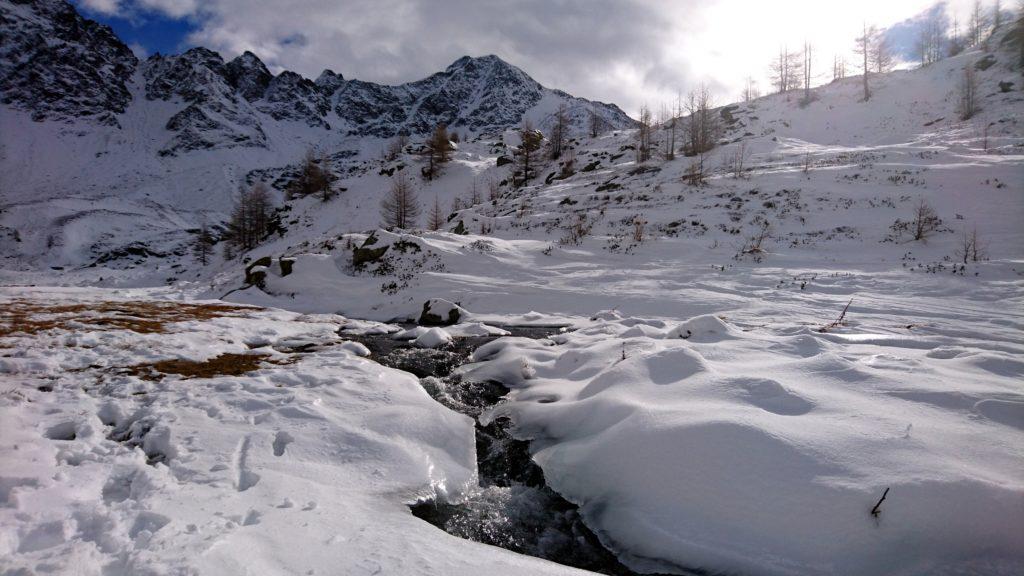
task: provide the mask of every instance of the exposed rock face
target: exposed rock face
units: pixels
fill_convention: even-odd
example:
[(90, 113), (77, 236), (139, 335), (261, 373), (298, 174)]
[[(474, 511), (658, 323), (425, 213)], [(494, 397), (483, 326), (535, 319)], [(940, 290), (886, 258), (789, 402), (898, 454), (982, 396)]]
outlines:
[(479, 132), (498, 130), (519, 124), (525, 114), (546, 96), (552, 96), (566, 104), (573, 127), (580, 131), (584, 130), (591, 111), (597, 113), (606, 127), (612, 129), (632, 127), (633, 121), (616, 106), (576, 98), (563, 92), (545, 88), (521, 70), (494, 55), (475, 58), (464, 56), (443, 71), (422, 80), (397, 86), (384, 86), (355, 80), (345, 82), (328, 70), (316, 81), (322, 90), (331, 95), (335, 114), (348, 121), (353, 133), (380, 136), (390, 136), (403, 131), (410, 134), (425, 133), (442, 123), (456, 129), (467, 129)]
[(69, 122), (79, 120), (117, 126), (117, 115), (125, 111), (132, 98), (127, 84), (138, 63), (137, 59), (128, 47), (120, 41), (109, 27), (83, 18), (64, 0), (0, 0), (0, 103), (29, 112), (34, 120), (61, 120)]
[(120, 128), (119, 117), (131, 106), (143, 107), (140, 115), (169, 114), (167, 105), (153, 106), (147, 103), (164, 101), (181, 107), (171, 112), (165, 126), (173, 134), (143, 135), (163, 139), (159, 155), (172, 156), (201, 150), (268, 146), (267, 133), (289, 132), (293, 126), (275, 126), (276, 122), (298, 123), (310, 127), (357, 135), (387, 137), (400, 133), (425, 134), (442, 122), (455, 129), (483, 132), (502, 130), (518, 124), (527, 113), (542, 125), (560, 103), (567, 107), (573, 128), (583, 131), (592, 112), (598, 114), (608, 129), (632, 127), (633, 121), (615, 106), (592, 102), (541, 86), (521, 70), (494, 56), (460, 58), (444, 71), (415, 82), (392, 86), (347, 79), (327, 69), (314, 82), (287, 70), (275, 76), (256, 55), (248, 51), (226, 63), (219, 53), (198, 46), (176, 56), (154, 55), (141, 64), (109, 28), (82, 17), (65, 0), (0, 0), (0, 103), (31, 113), (33, 120), (59, 119), (69, 122), (80, 119)]
[(171, 100), (178, 97), (186, 104), (185, 108), (171, 117), (166, 126), (168, 130), (176, 133), (160, 151), (160, 155), (172, 155), (195, 150), (241, 146), (264, 146), (266, 141), (259, 117), (254, 114), (254, 110), (230, 82), (227, 68), (219, 54), (204, 48), (193, 48), (180, 55), (166, 57), (158, 55), (149, 58), (143, 65), (146, 98), (152, 100)]
[(260, 99), (264, 94), (273, 77), (263, 62), (251, 52), (247, 51), (225, 65), (226, 76), (229, 82), (247, 101), (251, 102)]
[(325, 119), (329, 106), (327, 99), (320, 91), (315, 83), (293, 72), (286, 71), (271, 80), (264, 94), (263, 99), (257, 106), (260, 110), (265, 112), (276, 120), (287, 120), (304, 122), (310, 126), (316, 127), (331, 128)]

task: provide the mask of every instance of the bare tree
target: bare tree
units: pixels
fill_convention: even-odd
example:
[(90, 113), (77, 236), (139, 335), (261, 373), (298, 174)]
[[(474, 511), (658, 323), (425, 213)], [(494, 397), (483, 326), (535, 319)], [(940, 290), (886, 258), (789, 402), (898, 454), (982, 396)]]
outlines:
[(202, 266), (206, 266), (213, 252), (213, 248), (215, 240), (205, 220), (201, 224), (199, 231), (196, 234), (193, 244), (193, 254)]
[(674, 107), (670, 108), (662, 103), (659, 114), (659, 124), (664, 128), (665, 134), (661, 141), (663, 148), (663, 157), (667, 160), (673, 160), (675, 155), (676, 136), (677, 130), (676, 128), (678, 116)]
[(804, 93), (803, 102), (805, 105), (811, 102), (811, 90), (810, 92), (812, 75), (812, 47), (806, 40), (804, 43), (802, 59), (803, 85)]
[(787, 81), (786, 74), (788, 70), (786, 63), (787, 62), (786, 55), (787, 54), (785, 46), (780, 46), (779, 53), (771, 62), (769, 68), (769, 75), (773, 85), (778, 94), (785, 92), (787, 85)]
[(649, 107), (645, 104), (641, 106), (639, 115), (635, 146), (636, 158), (636, 163), (641, 164), (649, 160), (651, 155), (653, 126), (652, 115)]
[(688, 116), (686, 131), (687, 142), (685, 151), (687, 156), (693, 156), (707, 152), (714, 148), (721, 133), (721, 123), (713, 110), (714, 104), (709, 88), (702, 84), (696, 90), (689, 92), (685, 106)]
[(980, 0), (974, 0), (971, 10), (969, 22), (969, 39), (971, 47), (981, 45), (987, 23), (987, 18), (983, 12)]
[(892, 71), (895, 66), (895, 61), (891, 44), (891, 40), (884, 34), (879, 34), (871, 47), (871, 62), (876, 72), (880, 74)]
[(914, 240), (923, 240), (927, 238), (941, 226), (941, 221), (935, 211), (924, 199), (920, 199), (917, 205), (915, 206), (914, 217), (910, 224)]
[(440, 204), (438, 196), (435, 194), (434, 201), (428, 213), (428, 221), (427, 225), (429, 230), (434, 231), (440, 230), (445, 225), (445, 216)]
[(959, 95), (958, 112), (961, 120), (967, 120), (971, 118), (978, 112), (977, 97), (977, 81), (975, 67), (969, 64), (964, 69), (964, 73), (959, 86)]
[(994, 0), (994, 3), (992, 12), (993, 16), (992, 17), (993, 29), (996, 30), (1002, 25), (1002, 13), (1001, 0)]
[(948, 22), (944, 10), (932, 9), (921, 26), (920, 32), (916, 47), (923, 67), (939, 61), (942, 57), (948, 26)]
[(726, 168), (733, 177), (738, 179), (746, 177), (746, 171), (747, 145), (745, 141), (736, 145), (726, 157)]
[(854, 52), (862, 58), (863, 86), (863, 101), (869, 101), (871, 94), (869, 84), (871, 49), (878, 31), (873, 27), (869, 28), (864, 22), (862, 35), (857, 38)]
[(478, 182), (478, 178), (474, 178), (471, 182), (467, 197), (469, 206), (476, 206), (482, 203), (482, 196)]
[(760, 97), (760, 92), (758, 88), (757, 83), (752, 77), (748, 76), (745, 81), (745, 85), (742, 94), (742, 98), (745, 103), (748, 103)]
[(403, 132), (401, 132), (393, 138), (388, 144), (385, 156), (385, 161), (394, 161), (399, 157), (409, 143), (409, 138), (407, 134)]
[(954, 14), (952, 27), (947, 42), (948, 47), (947, 52), (949, 56), (955, 56), (963, 52), (965, 47), (960, 32), (959, 18)]
[(488, 200), (493, 203), (497, 202), (500, 198), (500, 182), (493, 178), (487, 180)]
[(589, 112), (588, 125), (591, 138), (597, 138), (605, 129), (605, 122), (601, 116), (593, 108)]
[(634, 217), (633, 224), (633, 231), (632, 233), (633, 241), (637, 243), (641, 243), (644, 241), (645, 229), (647, 222), (643, 215), (639, 214)]
[(234, 203), (227, 228), (226, 239), (227, 243), (231, 248), (244, 252), (255, 248), (269, 233), (271, 221), (272, 204), (269, 192), (265, 185), (259, 182), (248, 188), (240, 188), (234, 199)]
[(960, 242), (956, 251), (956, 256), (962, 260), (962, 263), (966, 265), (970, 261), (977, 262), (985, 259), (985, 247), (980, 245), (976, 226), (969, 234), (965, 229), (962, 233)]
[(556, 111), (549, 141), (550, 158), (555, 161), (562, 155), (569, 128), (569, 120), (567, 108), (565, 104), (561, 103)]
[(330, 162), (326, 155), (322, 155), (318, 158), (311, 148), (306, 154), (299, 170), (299, 175), (290, 184), (288, 188), (288, 198), (298, 198), (315, 195), (325, 202), (331, 199), (332, 193), (332, 182), (334, 178), (330, 168)]
[(391, 187), (381, 203), (381, 212), (384, 225), (386, 229), (409, 229), (415, 226), (421, 210), (417, 196), (412, 184), (403, 174), (399, 173), (392, 181)]
[(847, 77), (846, 76), (846, 62), (845, 58), (835, 54), (833, 65), (833, 81)]

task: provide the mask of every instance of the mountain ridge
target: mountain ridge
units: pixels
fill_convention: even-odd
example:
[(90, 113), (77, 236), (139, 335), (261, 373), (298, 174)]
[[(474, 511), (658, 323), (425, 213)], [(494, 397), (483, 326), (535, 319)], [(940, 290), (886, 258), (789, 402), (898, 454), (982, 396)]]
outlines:
[(348, 78), (327, 69), (314, 81), (287, 69), (274, 76), (255, 53), (248, 51), (230, 60), (205, 47), (193, 47), (180, 54), (151, 56), (140, 61), (110, 28), (84, 17), (66, 0), (6, 0), (0, 3), (0, 31), (14, 40), (0, 54), (0, 102), (30, 114), (35, 121), (89, 122), (121, 128), (120, 119), (129, 107), (142, 105), (140, 91), (147, 101), (181, 99), (182, 107), (168, 119), (165, 128), (175, 134), (159, 152), (162, 156), (215, 148), (267, 147), (266, 126), (271, 121), (295, 121), (313, 128), (339, 131), (347, 135), (389, 137), (399, 133), (424, 134), (439, 124), (475, 132), (497, 131), (518, 124), (539, 101), (553, 97), (569, 108), (577, 131), (586, 129), (580, 118), (595, 112), (609, 128), (629, 128), (634, 122), (616, 105), (582, 99), (543, 86), (520, 69), (493, 55), (460, 57), (444, 70), (412, 82), (392, 86)]

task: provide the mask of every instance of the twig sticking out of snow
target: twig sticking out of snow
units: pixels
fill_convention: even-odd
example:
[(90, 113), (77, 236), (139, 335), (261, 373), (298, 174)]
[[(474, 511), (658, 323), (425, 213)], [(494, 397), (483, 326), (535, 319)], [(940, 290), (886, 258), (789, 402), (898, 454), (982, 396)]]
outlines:
[(880, 513), (880, 506), (885, 499), (889, 491), (889, 487), (887, 487), (884, 492), (881, 498), (874, 506), (871, 511), (871, 515), (877, 518)]
[(852, 303), (852, 297), (844, 308), (838, 318), (833, 322), (820, 328), (818, 331), (824, 333), (831, 329), (845, 324), (845, 316), (849, 308)]

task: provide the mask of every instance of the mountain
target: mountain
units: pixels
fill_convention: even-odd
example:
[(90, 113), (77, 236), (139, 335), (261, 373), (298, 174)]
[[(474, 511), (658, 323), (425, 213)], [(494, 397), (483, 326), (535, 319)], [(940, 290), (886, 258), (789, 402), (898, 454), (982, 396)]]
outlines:
[[(591, 114), (597, 114), (608, 129), (630, 128), (635, 122), (615, 105), (593, 102), (545, 87), (497, 56), (462, 57), (445, 70), (418, 81), (392, 86), (352, 79), (327, 69), (314, 81), (289, 70), (274, 75), (255, 53), (247, 52), (227, 61), (218, 53), (199, 46), (177, 55), (155, 55), (140, 61), (110, 28), (83, 17), (65, 0), (0, 0), (0, 203), (0, 237), (13, 239), (0, 250), (0, 258), (15, 268), (80, 265), (104, 261), (138, 245), (166, 244), (202, 219), (221, 221), (237, 188), (258, 176), (279, 179), (312, 148), (335, 159), (338, 172), (350, 171), (386, 146), (384, 140), (399, 134), (421, 135), (443, 122), (466, 136), (498, 134), (526, 118), (544, 129), (560, 106), (567, 107), (574, 131), (584, 132)], [(19, 224), (26, 220), (41, 224), (27, 230)]]
[(249, 51), (226, 63), (219, 53), (200, 47), (172, 56), (154, 55), (141, 63), (110, 28), (82, 17), (64, 0), (3, 0), (0, 4), (0, 29), (5, 39), (0, 56), (0, 103), (28, 113), (36, 121), (84, 122), (123, 128), (122, 116), (131, 108), (145, 109), (147, 114), (166, 114), (168, 108), (153, 103), (173, 103), (163, 128), (170, 133), (157, 153), (167, 156), (199, 150), (238, 147), (273, 147), (266, 132), (292, 128), (290, 123), (349, 135), (389, 137), (401, 132), (424, 134), (440, 123), (478, 133), (505, 129), (535, 111), (541, 123), (560, 103), (567, 106), (581, 131), (590, 112), (598, 113), (610, 128), (629, 128), (633, 121), (616, 106), (583, 99), (543, 87), (524, 72), (495, 56), (462, 57), (445, 70), (422, 80), (394, 86), (347, 79), (327, 69), (316, 82), (288, 70), (274, 76), (257, 56)]

